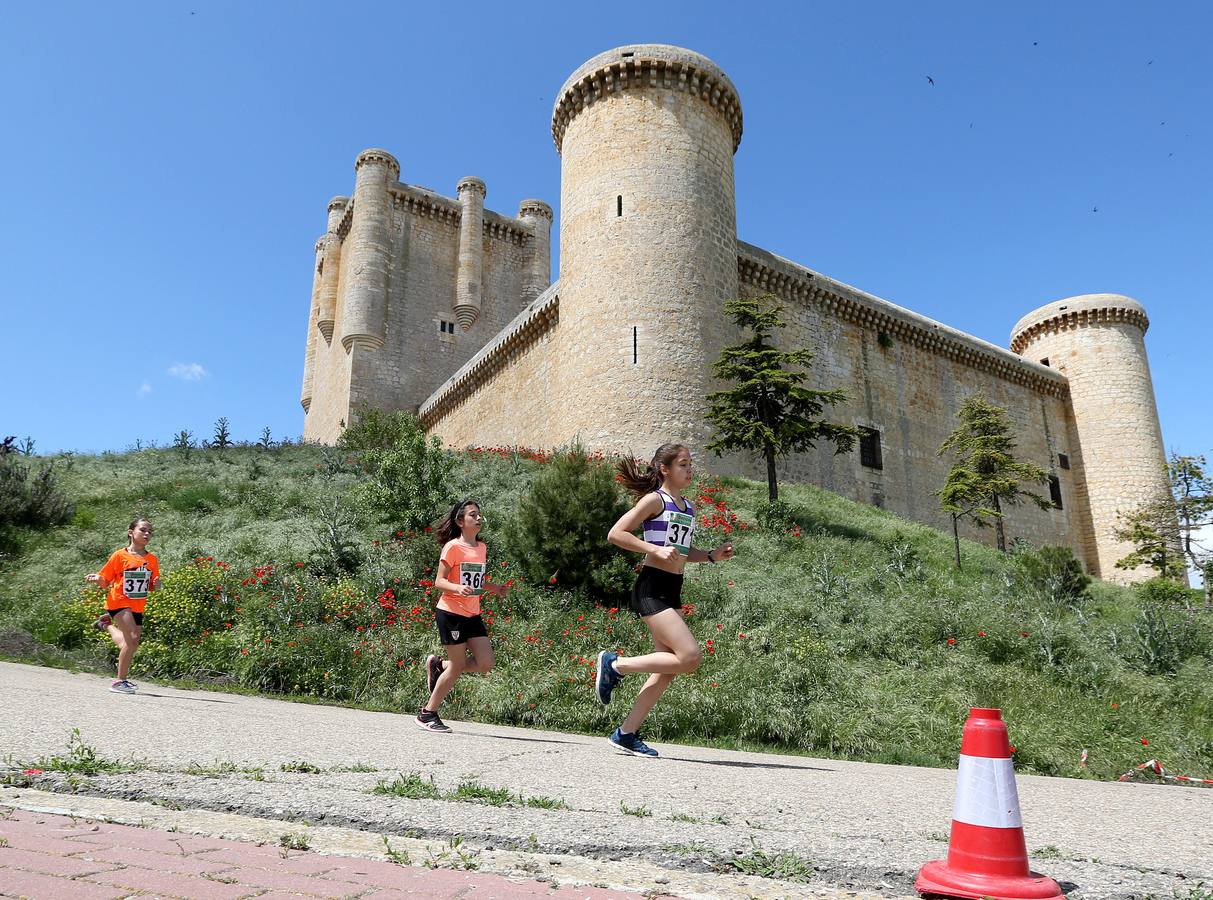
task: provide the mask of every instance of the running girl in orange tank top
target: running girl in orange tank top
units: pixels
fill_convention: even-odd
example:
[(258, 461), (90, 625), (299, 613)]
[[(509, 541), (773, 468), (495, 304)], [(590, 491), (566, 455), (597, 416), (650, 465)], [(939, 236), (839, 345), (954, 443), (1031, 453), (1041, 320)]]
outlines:
[(480, 597), (482, 593), (497, 593), (497, 587), (488, 583), (486, 561), (487, 547), (477, 538), (484, 521), (479, 504), (469, 499), (456, 504), (438, 526), (437, 537), (442, 548), (434, 586), (443, 593), (437, 603), (436, 624), (448, 658), (430, 655), (426, 661), (428, 700), (416, 715), (415, 723), (425, 730), (444, 733), (452, 731), (438, 716), (439, 706), (462, 673), (488, 673), (494, 666), (494, 655), (485, 624), (480, 614)]
[[(696, 522), (694, 507), (682, 494), (692, 484), (692, 461), (688, 447), (674, 443), (659, 447), (645, 473), (629, 460), (619, 463), (620, 481), (638, 497), (637, 504), (610, 529), (608, 541), (626, 550), (646, 554), (633, 589), (631, 607), (650, 629), (654, 651), (638, 657), (622, 657), (605, 649), (598, 654), (595, 690), (600, 703), (608, 705), (614, 688), (630, 673), (650, 674), (630, 711), (608, 740), (619, 752), (653, 758), (660, 754), (641, 740), (639, 727), (677, 674), (695, 671), (703, 658), (699, 645), (683, 619), (681, 592), (686, 563), (716, 563), (734, 556), (733, 544), (727, 542), (709, 551), (691, 547)], [(642, 538), (632, 533), (642, 528)]]
[(130, 667), (141, 639), (142, 621), (149, 593), (160, 588), (160, 575), (157, 557), (146, 549), (152, 535), (152, 525), (146, 518), (136, 517), (128, 528), (128, 546), (114, 552), (100, 571), (85, 576), (85, 580), (107, 590), (106, 611), (93, 625), (100, 630), (106, 630), (119, 650), (116, 679), (109, 690), (132, 695), (138, 687), (128, 679)]

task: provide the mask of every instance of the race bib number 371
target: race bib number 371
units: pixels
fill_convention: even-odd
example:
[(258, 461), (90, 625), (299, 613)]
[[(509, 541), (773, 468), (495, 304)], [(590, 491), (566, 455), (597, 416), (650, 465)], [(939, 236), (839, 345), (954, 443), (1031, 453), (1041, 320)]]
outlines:
[(123, 573), (123, 593), (129, 599), (147, 599), (151, 580), (151, 572), (146, 569), (132, 569)]
[(484, 582), (486, 565), (481, 563), (467, 562), (460, 563), (460, 584), (463, 586), (470, 586), (474, 591), (478, 592), (482, 589)]
[(685, 555), (689, 555), (692, 534), (694, 527), (694, 519), (691, 515), (680, 513), (671, 513), (668, 520), (666, 544), (677, 548), (679, 552)]

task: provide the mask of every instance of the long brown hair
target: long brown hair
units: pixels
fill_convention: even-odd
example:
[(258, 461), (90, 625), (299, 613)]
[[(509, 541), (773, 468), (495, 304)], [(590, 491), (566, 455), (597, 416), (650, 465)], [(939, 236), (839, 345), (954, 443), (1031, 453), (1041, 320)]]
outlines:
[(656, 451), (651, 462), (643, 472), (635, 460), (625, 458), (618, 463), (618, 481), (639, 498), (657, 489), (663, 481), (661, 466), (671, 466), (681, 452), (690, 450), (684, 443), (668, 443), (660, 446)]
[(477, 500), (469, 498), (455, 504), (450, 511), (439, 523), (435, 530), (437, 542), (443, 546), (448, 542), (460, 536), (462, 532), (462, 527), (460, 523), (466, 508), (470, 505), (476, 505), (478, 509), (482, 508)]

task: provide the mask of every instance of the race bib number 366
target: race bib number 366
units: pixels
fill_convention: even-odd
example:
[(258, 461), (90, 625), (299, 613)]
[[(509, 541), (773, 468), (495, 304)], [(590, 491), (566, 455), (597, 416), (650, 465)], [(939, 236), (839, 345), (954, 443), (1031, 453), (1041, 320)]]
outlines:
[(691, 515), (680, 513), (671, 513), (668, 522), (666, 544), (677, 548), (679, 552), (685, 555), (689, 554), (692, 533), (694, 528), (694, 519)]
[(481, 563), (467, 562), (460, 563), (460, 574), (461, 578), (460, 583), (463, 586), (470, 586), (474, 591), (478, 592), (482, 589), (484, 582), (486, 565)]
[(132, 569), (123, 573), (123, 593), (129, 599), (145, 599), (148, 595), (151, 579), (151, 572), (146, 569)]

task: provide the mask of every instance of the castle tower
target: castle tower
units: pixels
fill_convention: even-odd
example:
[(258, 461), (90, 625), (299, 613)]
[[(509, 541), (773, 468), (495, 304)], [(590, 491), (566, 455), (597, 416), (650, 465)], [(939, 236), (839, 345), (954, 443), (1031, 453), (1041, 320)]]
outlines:
[(334, 328), (339, 285), (339, 275), (342, 247), (342, 240), (338, 232), (341, 221), (345, 214), (349, 201), (348, 197), (335, 197), (328, 202), (327, 234), (321, 239), (322, 247), (322, 256), (319, 264), (320, 284), (316, 325), (326, 342), (331, 342)]
[(457, 193), (461, 208), (454, 312), (456, 320), (463, 331), (468, 331), (480, 316), (482, 299), (484, 203), (487, 193), (486, 185), (480, 178), (466, 177), (458, 182)]
[(564, 441), (578, 437), (587, 445), (646, 455), (664, 441), (682, 438), (701, 450), (706, 440), (704, 395), (709, 388), (707, 364), (719, 355), (722, 301), (738, 295), (738, 280), (733, 156), (742, 135), (742, 113), (737, 91), (721, 69), (697, 52), (665, 45), (623, 46), (594, 57), (575, 71), (560, 90), (553, 111), (552, 134), (562, 158), (560, 247), (560, 350), (553, 355), (554, 384), (572, 400), (560, 428)]
[(535, 199), (526, 199), (521, 201), (518, 213), (518, 219), (529, 227), (532, 235), (531, 244), (531, 252), (523, 294), (523, 302), (530, 302), (540, 295), (550, 284), (551, 271), (550, 244), (550, 234), (553, 217), (552, 208), (545, 202)]
[(1115, 294), (1092, 294), (1061, 300), (1042, 306), (1021, 319), (1013, 329), (1010, 347), (1016, 353), (1056, 369), (1068, 378), (1078, 469), (1076, 483), (1085, 485), (1091, 520), (1082, 538), (1093, 574), (1106, 580), (1135, 581), (1148, 577), (1152, 572), (1116, 570), (1114, 564), (1134, 549), (1112, 536), (1120, 514), (1133, 511), (1139, 504), (1169, 493), (1165, 453), (1144, 341), (1148, 321), (1144, 308), (1135, 300)]
[(312, 402), (314, 380), (316, 347), (315, 347), (317, 331), (315, 325), (318, 316), (324, 241), (324, 237), (315, 242), (315, 261), (313, 275), (313, 283), (307, 333), (303, 382), (301, 392), (301, 404), (306, 414)]
[(399, 179), (399, 163), (391, 154), (382, 149), (367, 149), (358, 156), (355, 163), (356, 177), (353, 214), (348, 236), (341, 251), (350, 254), (348, 265), (349, 285), (343, 288), (342, 344), (348, 352), (356, 344), (371, 349), (378, 349), (384, 345), (389, 265), (391, 260), (390, 231), (392, 199), (387, 188)]

